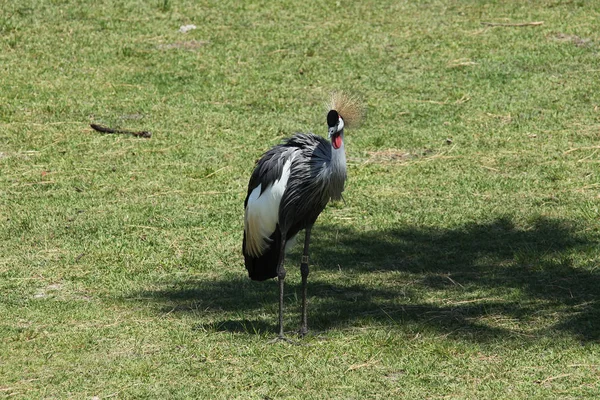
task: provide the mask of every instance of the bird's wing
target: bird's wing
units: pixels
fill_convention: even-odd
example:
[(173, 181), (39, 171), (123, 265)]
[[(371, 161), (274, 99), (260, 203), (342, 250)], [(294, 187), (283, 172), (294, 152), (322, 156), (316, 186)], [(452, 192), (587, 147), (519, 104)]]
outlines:
[(325, 206), (329, 199), (327, 188), (329, 179), (327, 165), (331, 158), (331, 144), (325, 139), (320, 136), (309, 134), (296, 135), (290, 139), (290, 143), (296, 143), (300, 150), (292, 166), (292, 173), (288, 183), (286, 191), (281, 201), (280, 212), (280, 228), (291, 235), (313, 224)]
[(297, 151), (294, 147), (276, 146), (265, 154), (257, 164), (251, 178), (245, 203), (245, 222), (246, 246), (244, 250), (249, 256), (258, 257), (268, 248), (271, 236), (275, 230), (279, 221), (279, 208), (281, 200), (286, 189), (291, 172), (291, 167)]

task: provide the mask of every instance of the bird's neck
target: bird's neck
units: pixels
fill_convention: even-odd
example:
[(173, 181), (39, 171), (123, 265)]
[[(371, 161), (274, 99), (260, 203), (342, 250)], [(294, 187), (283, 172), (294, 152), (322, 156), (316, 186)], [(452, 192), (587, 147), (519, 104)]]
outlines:
[(332, 144), (332, 154), (330, 166), (331, 175), (330, 176), (330, 187), (331, 191), (330, 195), (333, 200), (339, 200), (343, 191), (346, 178), (346, 161), (344, 141), (344, 136), (342, 131), (341, 138), (341, 146), (336, 149)]
[(336, 147), (332, 146), (332, 164), (337, 163), (343, 164), (345, 170), (346, 161), (345, 152), (344, 134), (343, 136), (343, 132), (340, 136), (341, 139), (339, 148), (334, 148)]

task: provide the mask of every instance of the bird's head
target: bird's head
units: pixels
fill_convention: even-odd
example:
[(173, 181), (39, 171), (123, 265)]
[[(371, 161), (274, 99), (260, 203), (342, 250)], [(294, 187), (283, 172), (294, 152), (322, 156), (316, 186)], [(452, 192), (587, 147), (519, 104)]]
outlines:
[(361, 103), (358, 99), (343, 92), (333, 92), (328, 105), (328, 109), (327, 120), (329, 137), (334, 149), (338, 149), (342, 146), (344, 130), (345, 127), (353, 127), (359, 125), (364, 114), (364, 110)]
[(344, 126), (344, 122), (342, 118), (336, 110), (330, 110), (327, 116), (327, 119), (329, 138), (331, 141), (332, 145), (335, 149), (339, 149), (342, 144), (342, 138)]

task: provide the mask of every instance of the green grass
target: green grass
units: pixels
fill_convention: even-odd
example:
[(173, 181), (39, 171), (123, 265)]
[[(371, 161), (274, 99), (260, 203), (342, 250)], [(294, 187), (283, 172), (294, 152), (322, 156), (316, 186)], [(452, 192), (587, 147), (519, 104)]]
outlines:
[[(354, 2), (109, 1), (26, 0), (1, 2), (0, 33), (0, 398), (228, 398), (272, 399), (449, 398), (494, 399), (596, 398), (599, 390), (600, 343), (600, 179), (600, 4), (581, 1), (370, 1)], [(241, 254), (243, 202), (252, 165), (262, 152), (297, 130), (325, 134), (324, 104), (330, 90), (346, 89), (364, 98), (368, 117), (359, 129), (347, 132), (348, 180), (344, 203), (330, 205), (320, 217), (312, 235), (312, 270), (309, 280), (309, 324), (314, 334), (294, 345), (269, 343), (277, 329), (277, 284), (273, 281), (261, 283), (248, 281)], [(285, 321), (289, 330), (299, 327), (299, 249), (289, 255)], [(154, 132), (150, 140), (94, 133), (88, 126), (92, 123)], [(481, 22), (514, 23), (544, 21), (540, 26), (488, 27)], [(183, 35), (178, 28), (193, 23), (198, 28)]]

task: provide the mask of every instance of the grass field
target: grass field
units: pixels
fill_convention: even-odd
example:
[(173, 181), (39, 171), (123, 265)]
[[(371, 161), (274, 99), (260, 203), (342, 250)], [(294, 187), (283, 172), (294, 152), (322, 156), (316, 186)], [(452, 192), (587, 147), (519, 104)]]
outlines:
[[(600, 388), (600, 3), (589, 1), (310, 1), (302, 2), (138, 0), (126, 1), (0, 0), (0, 398), (386, 399), (390, 398), (551, 399), (597, 398)], [(324, 103), (332, 90), (348, 90), (364, 99), (368, 115), (361, 128), (347, 132), (348, 179), (344, 203), (328, 205), (313, 230), (311, 274), (309, 278), (309, 336), (297, 342), (269, 344), (277, 330), (277, 283), (248, 281), (241, 253), (244, 196), (254, 161), (268, 148), (298, 130), (326, 134)], [(287, 259), (286, 325), (290, 331), (299, 327), (299, 251), (297, 247)], [(151, 139), (99, 134), (88, 128), (90, 123), (153, 132)], [(197, 29), (181, 34), (179, 26), (195, 23)], [(488, 25), (534, 22), (544, 23), (524, 26)]]

